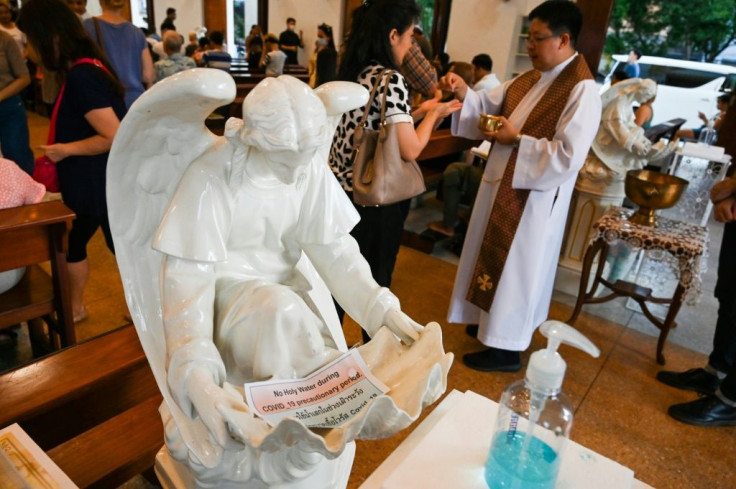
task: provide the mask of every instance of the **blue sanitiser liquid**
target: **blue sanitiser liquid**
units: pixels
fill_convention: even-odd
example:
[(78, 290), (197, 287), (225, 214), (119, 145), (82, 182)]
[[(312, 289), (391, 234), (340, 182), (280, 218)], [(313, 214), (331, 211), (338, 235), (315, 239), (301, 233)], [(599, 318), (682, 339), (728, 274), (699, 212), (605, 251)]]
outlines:
[(558, 455), (550, 446), (538, 438), (533, 436), (527, 441), (527, 433), (519, 431), (503, 431), (496, 434), (493, 440), (485, 468), (485, 479), (489, 489), (554, 489), (560, 463)]

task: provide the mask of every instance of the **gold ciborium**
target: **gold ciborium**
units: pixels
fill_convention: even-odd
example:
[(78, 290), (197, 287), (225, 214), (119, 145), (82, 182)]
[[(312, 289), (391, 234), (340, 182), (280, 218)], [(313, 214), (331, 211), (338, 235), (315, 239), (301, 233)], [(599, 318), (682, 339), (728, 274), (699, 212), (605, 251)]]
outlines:
[(478, 126), (481, 131), (488, 132), (493, 132), (499, 130), (503, 124), (499, 117), (487, 114), (482, 114), (479, 119), (479, 124)]
[(627, 197), (640, 207), (629, 219), (632, 223), (648, 226), (657, 226), (655, 211), (672, 207), (678, 202), (684, 190), (688, 186), (688, 181), (681, 178), (666, 174), (645, 170), (631, 170), (626, 173), (625, 186), (625, 192)]

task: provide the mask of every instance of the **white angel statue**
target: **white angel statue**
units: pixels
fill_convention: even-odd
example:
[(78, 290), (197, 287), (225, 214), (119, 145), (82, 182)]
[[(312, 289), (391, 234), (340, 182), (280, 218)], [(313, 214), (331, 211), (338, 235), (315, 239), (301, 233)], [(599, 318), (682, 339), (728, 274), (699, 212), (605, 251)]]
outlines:
[[(313, 90), (293, 77), (266, 78), (243, 101), (243, 119), (228, 119), (224, 137), (216, 137), (202, 124), (206, 116), (235, 97), (233, 77), (219, 70), (195, 69), (174, 75), (155, 85), (133, 105), (118, 130), (108, 164), (108, 198), (111, 226), (128, 305), (165, 402), (161, 408), (169, 456), (186, 466), (187, 485), (200, 487), (287, 488), (345, 487), (357, 438), (386, 437), (407, 426), (444, 391), (452, 355), (443, 352), (439, 326), (431, 322), (425, 329), (401, 311), (398, 299), (387, 289), (377, 285), (349, 232), (359, 218), (325, 162), (339, 116), (367, 102), (367, 91), (355, 83), (334, 82)], [(243, 383), (271, 379), (291, 379), (307, 375), (347, 350), (330, 294), (353, 318), (375, 337), (360, 349), (367, 364), (392, 391), (378, 398), (347, 425), (329, 430), (310, 430), (293, 418), (272, 426), (251, 414), (243, 398)]]
[(653, 145), (646, 137), (644, 129), (636, 124), (632, 106), (635, 102), (640, 104), (656, 97), (657, 85), (652, 79), (631, 78), (615, 84), (602, 95), (602, 115), (599, 129), (594, 140), (589, 156), (582, 171), (583, 175), (592, 180), (604, 180), (606, 184), (623, 181), (628, 170), (640, 169), (650, 162), (666, 157), (676, 149), (676, 142), (666, 145), (661, 141)]

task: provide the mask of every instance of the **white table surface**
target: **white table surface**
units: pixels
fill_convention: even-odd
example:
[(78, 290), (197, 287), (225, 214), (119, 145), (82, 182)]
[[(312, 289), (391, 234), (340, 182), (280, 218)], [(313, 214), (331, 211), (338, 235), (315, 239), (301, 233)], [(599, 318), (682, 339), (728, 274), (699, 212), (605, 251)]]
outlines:
[[(360, 489), (384, 489), (401, 480), (403, 476), (402, 472), (412, 471), (412, 455), (415, 459), (424, 448), (422, 443), (445, 416), (449, 411), (458, 406), (465, 394), (453, 389), (442, 401), (430, 415), (417, 426), (414, 430), (387, 458), (360, 487)], [(630, 487), (634, 489), (653, 489), (652, 487), (638, 480), (634, 479)], [(475, 487), (479, 484), (474, 480), (460, 486), (455, 486), (459, 489), (463, 487)], [(424, 465), (422, 473), (431, 472), (432, 462)], [(422, 482), (418, 481), (417, 487), (428, 487)], [(443, 473), (447, 473), (447, 467), (441, 467)], [(561, 479), (565, 461), (563, 457), (563, 469), (561, 469)], [(494, 401), (488, 400), (489, 403), (496, 404)], [(414, 469), (413, 473), (415, 477), (417, 473)], [(408, 485), (405, 489), (412, 489)], [(482, 474), (480, 467), (478, 473)]]

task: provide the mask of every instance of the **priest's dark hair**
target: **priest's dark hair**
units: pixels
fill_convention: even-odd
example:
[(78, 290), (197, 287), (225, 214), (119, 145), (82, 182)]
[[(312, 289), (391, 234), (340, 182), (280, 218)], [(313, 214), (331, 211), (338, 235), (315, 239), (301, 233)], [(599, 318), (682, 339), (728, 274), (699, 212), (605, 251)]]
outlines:
[(568, 33), (570, 36), (572, 47), (576, 46), (577, 41), (582, 25), (582, 13), (579, 7), (573, 2), (569, 0), (549, 0), (544, 2), (532, 10), (529, 15), (529, 20), (538, 19), (546, 23), (552, 32), (557, 35)]
[(356, 81), (361, 71), (374, 61), (387, 68), (398, 69), (397, 63), (394, 57), (389, 38), (390, 32), (395, 28), (400, 35), (408, 29), (413, 29), (414, 23), (420, 12), (415, 0), (366, 0), (363, 5), (353, 10), (351, 28), (345, 43), (338, 75), (338, 79), (348, 81)]
[(28, 0), (23, 3), (17, 22), (19, 29), (26, 34), (29, 44), (35, 51), (39, 57), (43, 66), (48, 70), (58, 74), (60, 82), (64, 80), (72, 65), (78, 60), (84, 58), (92, 58), (100, 60), (110, 72), (110, 76), (105, 73), (116, 93), (122, 97), (124, 93), (124, 89), (107, 58), (98, 44), (89, 37), (76, 14), (61, 0)]

